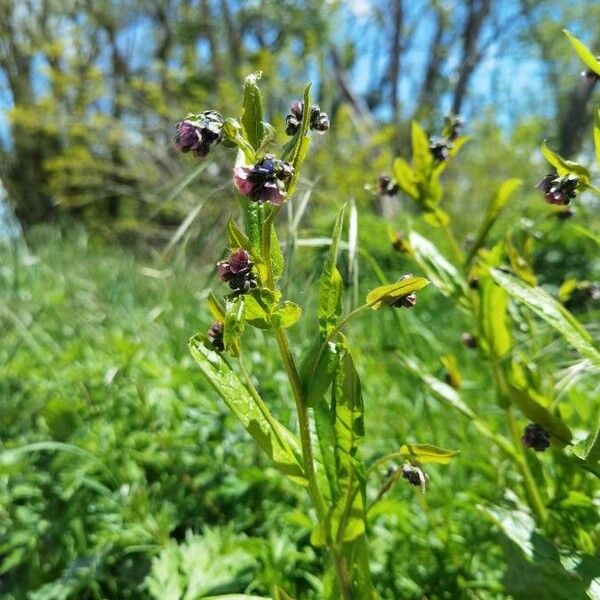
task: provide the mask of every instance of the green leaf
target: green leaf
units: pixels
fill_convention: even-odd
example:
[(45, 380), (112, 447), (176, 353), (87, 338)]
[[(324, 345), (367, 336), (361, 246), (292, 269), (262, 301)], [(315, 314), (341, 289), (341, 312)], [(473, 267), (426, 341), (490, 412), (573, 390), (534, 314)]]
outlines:
[(600, 108), (597, 108), (594, 117), (594, 128), (593, 133), (595, 149), (596, 159), (597, 162), (600, 166)]
[(239, 354), (240, 341), (245, 325), (245, 305), (243, 297), (239, 296), (234, 300), (228, 300), (226, 304), (223, 336), (225, 350), (235, 356)]
[(273, 273), (274, 277), (276, 280), (280, 278), (283, 272), (284, 268), (284, 259), (283, 255), (275, 227), (271, 227), (271, 258)]
[(337, 216), (332, 235), (332, 240), (329, 253), (320, 280), (318, 314), (319, 330), (324, 339), (335, 328), (338, 316), (341, 314), (342, 306), (341, 300), (342, 294), (342, 279), (340, 274), (336, 267), (339, 247), (346, 208), (345, 204)]
[(211, 315), (216, 321), (223, 323), (225, 322), (225, 309), (211, 290), (208, 296), (208, 308)]
[(451, 220), (449, 214), (442, 209), (436, 206), (431, 207), (427, 206), (423, 214), (423, 218), (425, 222), (434, 227), (443, 228), (449, 225)]
[(453, 457), (457, 455), (459, 451), (448, 450), (440, 448), (436, 446), (428, 444), (405, 444), (400, 448), (400, 452), (405, 459), (409, 461), (417, 461), (422, 464), (432, 463), (447, 464), (451, 461)]
[(377, 310), (385, 306), (389, 306), (399, 299), (424, 288), (429, 285), (429, 281), (422, 277), (410, 276), (395, 283), (377, 287), (370, 291), (366, 297), (366, 302), (373, 310)]
[(276, 468), (288, 476), (294, 481), (303, 485), (307, 485), (302, 467), (300, 445), (298, 439), (269, 413), (265, 406), (260, 407), (236, 375), (220, 355), (205, 346), (201, 337), (195, 336), (189, 341), (189, 350), (210, 384), (220, 396), (228, 407), (267, 455), (271, 458)]
[(590, 437), (590, 441), (587, 447), (585, 455), (585, 460), (593, 464), (600, 462), (600, 425), (596, 430)]
[(395, 159), (393, 167), (395, 177), (401, 189), (410, 196), (415, 199), (418, 199), (419, 195), (419, 190), (417, 186), (417, 181), (415, 173), (409, 164), (402, 158), (400, 157)]
[(256, 151), (261, 146), (264, 135), (262, 100), (262, 96), (257, 83), (262, 76), (262, 72), (256, 72), (246, 77), (244, 84), (244, 95), (241, 121), (245, 138)]
[(513, 276), (505, 273), (499, 269), (495, 268), (490, 270), (490, 274), (498, 284), (502, 286), (510, 295), (527, 306), (536, 314), (562, 335), (581, 355), (591, 360), (595, 365), (600, 365), (600, 353), (592, 343), (590, 335), (570, 312), (545, 291), (538, 287), (533, 287)]
[(434, 244), (414, 231), (409, 234), (409, 241), (412, 251), (412, 255), (415, 261), (423, 270), (428, 278), (435, 287), (439, 289), (442, 294), (451, 297), (465, 296), (468, 290), (466, 282), (459, 272), (457, 268), (449, 262)]
[(302, 310), (299, 306), (294, 303), (289, 301), (285, 301), (282, 308), (273, 313), (272, 318), (273, 326), (283, 328), (288, 328), (292, 326), (301, 318)]
[[(337, 479), (335, 454), (336, 436), (334, 427), (335, 421), (335, 417), (328, 402), (323, 398), (324, 392), (315, 404), (314, 402), (314, 415), (316, 431), (323, 465), (327, 478), (329, 489), (329, 495), (330, 505), (337, 501), (340, 496), (340, 490)], [(325, 543), (325, 537), (323, 536), (322, 542)], [(320, 531), (318, 535), (320, 536), (322, 532)]]
[(533, 271), (523, 256), (521, 256), (512, 241), (510, 234), (506, 236), (505, 243), (505, 248), (513, 271), (518, 277), (530, 285), (535, 286), (537, 285), (537, 279)]
[(371, 572), (367, 539), (365, 535), (360, 535), (355, 540), (344, 545), (344, 552), (350, 573), (350, 582), (352, 598), (363, 600), (377, 600), (379, 597), (372, 583)]
[(568, 38), (576, 52), (586, 66), (590, 69), (597, 75), (600, 77), (600, 63), (588, 48), (577, 38), (566, 29), (563, 29), (563, 32)]
[(564, 159), (557, 154), (550, 150), (544, 142), (541, 146), (542, 153), (546, 159), (556, 170), (559, 176), (573, 174), (577, 176), (584, 185), (589, 185), (590, 181), (590, 173), (585, 167), (575, 162)]
[(560, 445), (565, 445), (570, 443), (572, 439), (572, 434), (569, 428), (565, 425), (561, 419), (549, 411), (544, 404), (547, 403), (541, 395), (531, 388), (525, 388), (517, 387), (511, 380), (510, 388), (511, 392), (510, 397), (513, 402), (517, 405), (525, 417), (531, 421), (539, 425), (551, 435), (552, 440), (560, 443)]
[(491, 200), (472, 247), (469, 252), (468, 263), (474, 257), (479, 249), (484, 245), (490, 230), (513, 194), (518, 189), (522, 186), (523, 180), (514, 178), (506, 180), (499, 186)]
[(232, 250), (236, 250), (237, 248), (241, 248), (252, 254), (255, 252), (249, 238), (239, 229), (234, 220), (230, 217), (227, 223), (227, 235), (230, 247)]
[(243, 196), (240, 196), (240, 200), (244, 219), (244, 226), (246, 235), (250, 242), (253, 256), (261, 256), (262, 237), (262, 233), (264, 218), (264, 212), (265, 208), (263, 203), (259, 202), (254, 202)]
[(433, 159), (429, 147), (429, 140), (423, 129), (417, 121), (412, 121), (411, 126), (411, 136), (413, 163), (415, 171), (419, 174), (424, 174), (428, 171)]
[(313, 406), (325, 395), (333, 379), (339, 356), (337, 345), (332, 342), (328, 342), (325, 346), (324, 350), (321, 350), (323, 345), (323, 338), (319, 336), (306, 355), (302, 362), (301, 369), (301, 378), (304, 394), (305, 401), (308, 406)]
[(480, 278), (481, 316), (481, 326), (491, 354), (495, 358), (500, 358), (509, 352), (512, 346), (512, 338), (507, 323), (508, 294), (506, 290), (497, 284), (488, 276)]
[(266, 288), (259, 288), (252, 291), (244, 296), (245, 310), (245, 320), (252, 325), (261, 329), (270, 329), (272, 324), (271, 317), (272, 313), (276, 310), (281, 294), (270, 290)]

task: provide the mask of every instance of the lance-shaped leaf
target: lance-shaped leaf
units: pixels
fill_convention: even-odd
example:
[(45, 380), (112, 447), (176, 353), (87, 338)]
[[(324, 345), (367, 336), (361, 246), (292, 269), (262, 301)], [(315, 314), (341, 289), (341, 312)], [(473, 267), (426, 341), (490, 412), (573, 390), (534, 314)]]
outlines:
[(414, 199), (418, 199), (419, 195), (419, 190), (417, 186), (417, 178), (415, 173), (409, 164), (402, 158), (399, 157), (395, 159), (393, 166), (394, 175), (401, 189)]
[[(333, 507), (328, 519), (331, 537), (340, 541), (350, 541), (365, 533), (364, 474), (357, 455), (359, 445), (364, 435), (364, 413), (360, 380), (354, 364), (353, 356), (344, 340), (345, 352), (340, 361), (332, 389), (332, 399), (330, 407), (323, 400), (319, 407), (319, 433), (324, 436), (321, 442), (323, 460), (327, 461), (326, 470), (330, 484), (330, 491)], [(320, 524), (311, 536), (311, 542), (316, 545), (323, 545), (326, 539), (325, 524)], [(330, 445), (333, 441), (333, 457), (331, 454)]]
[(253, 255), (255, 251), (254, 250), (249, 238), (239, 229), (234, 220), (230, 217), (227, 224), (227, 236), (231, 249), (241, 248)]
[(241, 296), (227, 302), (225, 310), (224, 333), (223, 339), (225, 350), (235, 356), (239, 354), (240, 341), (245, 325), (245, 305), (244, 300)]
[(404, 459), (408, 461), (416, 461), (422, 464), (433, 463), (448, 464), (460, 451), (448, 450), (429, 444), (405, 444), (400, 448), (400, 452)]
[(194, 336), (189, 343), (190, 352), (208, 381), (236, 417), (273, 462), (276, 468), (298, 483), (307, 485), (301, 464), (299, 439), (273, 417), (264, 405), (259, 406), (235, 373), (230, 368), (220, 355), (206, 347), (200, 336)]
[(341, 312), (342, 279), (336, 265), (346, 207), (344, 206), (340, 212), (336, 220), (333, 231), (331, 245), (320, 280), (318, 313), (319, 329), (322, 336), (325, 337), (334, 329), (337, 319)]
[(466, 296), (468, 289), (466, 282), (455, 266), (451, 264), (433, 243), (414, 231), (410, 233), (409, 240), (413, 258), (418, 265), (422, 268), (428, 278), (441, 293), (447, 296), (454, 297)]
[(244, 93), (242, 114), (241, 121), (245, 138), (256, 151), (261, 146), (264, 136), (263, 116), (262, 105), (262, 96), (257, 83), (262, 76), (262, 72), (256, 72), (246, 77), (244, 84)]
[(513, 276), (508, 274), (497, 268), (492, 268), (490, 274), (496, 282), (500, 285), (514, 298), (525, 305), (557, 331), (583, 356), (591, 360), (595, 365), (600, 365), (600, 352), (593, 344), (590, 335), (571, 313), (540, 287), (533, 287)]
[(552, 440), (559, 443), (559, 445), (565, 445), (571, 442), (572, 438), (572, 434), (570, 430), (559, 417), (550, 412), (544, 405), (546, 403), (543, 397), (534, 390), (530, 388), (520, 388), (512, 384), (510, 385), (511, 395), (511, 399), (519, 408), (525, 417), (539, 425), (550, 434)]
[(429, 168), (433, 159), (429, 147), (429, 141), (423, 129), (417, 121), (412, 121), (411, 126), (411, 137), (413, 160), (413, 165), (416, 172), (423, 175)]
[(490, 230), (515, 191), (520, 188), (523, 183), (521, 179), (509, 179), (503, 182), (496, 191), (491, 200), (485, 215), (475, 239), (475, 241), (469, 252), (468, 263), (474, 257), (479, 249), (484, 245)]
[(481, 327), (490, 352), (494, 358), (501, 358), (512, 348), (512, 337), (507, 324), (508, 292), (500, 286), (489, 276), (484, 276), (480, 281), (481, 313)]
[(591, 52), (588, 47), (566, 29), (563, 29), (563, 33), (567, 36), (573, 47), (580, 58), (588, 68), (600, 77), (600, 62)]
[(225, 322), (225, 309), (211, 290), (208, 296), (208, 308), (211, 315), (216, 321), (223, 323)]
[(319, 336), (309, 350), (302, 362), (301, 367), (301, 379), (303, 387), (305, 401), (308, 406), (314, 406), (325, 395), (333, 379), (339, 356), (338, 346), (333, 342), (327, 342), (323, 349), (323, 338)]
[(389, 306), (398, 300), (408, 295), (420, 290), (430, 284), (426, 278), (414, 276), (410, 276), (395, 283), (377, 287), (369, 292), (366, 297), (366, 302), (373, 310), (377, 310), (385, 306)]

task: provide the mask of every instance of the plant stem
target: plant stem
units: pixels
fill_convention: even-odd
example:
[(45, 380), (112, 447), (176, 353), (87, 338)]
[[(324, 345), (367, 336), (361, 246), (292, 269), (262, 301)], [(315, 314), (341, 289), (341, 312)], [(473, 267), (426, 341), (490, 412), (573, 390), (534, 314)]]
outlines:
[(302, 386), (296, 365), (286, 336), (282, 329), (276, 328), (275, 333), (280, 352), (292, 389), (298, 416), (299, 429), (303, 460), (311, 497), (317, 511), (320, 522), (324, 522), (327, 513), (324, 501), (316, 478), (308, 412), (304, 402)]

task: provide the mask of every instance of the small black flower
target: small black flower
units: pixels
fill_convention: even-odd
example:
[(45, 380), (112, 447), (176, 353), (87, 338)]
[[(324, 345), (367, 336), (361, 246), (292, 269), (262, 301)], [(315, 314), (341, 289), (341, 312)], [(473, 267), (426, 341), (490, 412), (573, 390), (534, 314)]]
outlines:
[(435, 159), (440, 162), (443, 162), (447, 160), (449, 156), (449, 153), (452, 147), (452, 143), (448, 139), (432, 137), (430, 140), (429, 148), (430, 152)]
[(177, 132), (174, 138), (175, 147), (180, 151), (186, 153), (192, 151), (197, 158), (203, 158), (209, 153), (211, 145), (221, 142), (223, 122), (221, 115), (215, 111), (205, 111), (199, 115), (195, 115), (177, 124)]
[(550, 435), (539, 425), (535, 423), (530, 423), (525, 427), (523, 435), (521, 439), (524, 446), (534, 449), (537, 453), (546, 450), (550, 445)]
[(236, 187), (241, 194), (248, 197), (253, 201), (266, 202), (276, 205), (282, 204), (287, 195), (286, 187), (295, 170), (288, 162), (277, 159), (272, 154), (267, 154), (253, 166), (239, 166), (234, 169), (234, 176)]
[[(401, 308), (403, 307), (408, 308), (412, 308), (416, 305), (417, 299), (416, 295), (414, 292), (405, 296), (399, 297), (393, 302), (389, 305), (397, 308)], [(406, 279), (412, 277), (412, 274), (406, 274), (401, 276), (398, 281), (401, 281)]]
[(222, 260), (217, 263), (218, 273), (222, 280), (228, 284), (232, 291), (238, 294), (246, 293), (257, 285), (256, 277), (253, 271), (253, 264), (247, 251), (240, 248), (233, 252), (227, 260)]
[[(290, 112), (286, 117), (286, 133), (289, 137), (295, 135), (299, 129), (303, 118), (303, 102), (297, 100), (292, 103), (290, 108)], [(330, 127), (330, 121), (328, 115), (320, 109), (319, 105), (312, 105), (310, 109), (309, 120), (309, 128), (319, 134), (325, 133)]]
[(552, 204), (564, 206), (569, 204), (572, 198), (576, 198), (576, 190), (579, 182), (579, 178), (572, 174), (562, 176), (552, 173), (546, 176), (535, 186), (543, 192), (546, 202)]
[(208, 329), (207, 336), (210, 342), (214, 349), (220, 352), (224, 351), (224, 328), (222, 322), (217, 321)]
[(402, 477), (408, 481), (412, 485), (416, 487), (420, 487), (424, 490), (427, 483), (427, 476), (422, 469), (406, 462), (402, 467)]
[(472, 349), (477, 348), (478, 344), (478, 340), (477, 337), (468, 332), (464, 332), (461, 336), (461, 341), (465, 347)]
[(378, 181), (378, 186), (377, 193), (381, 196), (385, 195), (390, 196), (396, 196), (399, 190), (399, 186), (397, 182), (386, 174), (380, 174)]

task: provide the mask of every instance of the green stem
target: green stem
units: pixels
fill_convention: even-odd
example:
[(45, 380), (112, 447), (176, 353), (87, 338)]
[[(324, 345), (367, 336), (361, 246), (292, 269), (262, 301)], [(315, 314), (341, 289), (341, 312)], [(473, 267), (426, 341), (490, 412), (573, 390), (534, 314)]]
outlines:
[(300, 438), (304, 465), (309, 487), (309, 491), (319, 517), (320, 522), (324, 522), (327, 513), (324, 501), (316, 478), (308, 412), (304, 402), (302, 386), (296, 365), (286, 336), (282, 329), (276, 328), (275, 333), (280, 352), (292, 389), (298, 416)]

